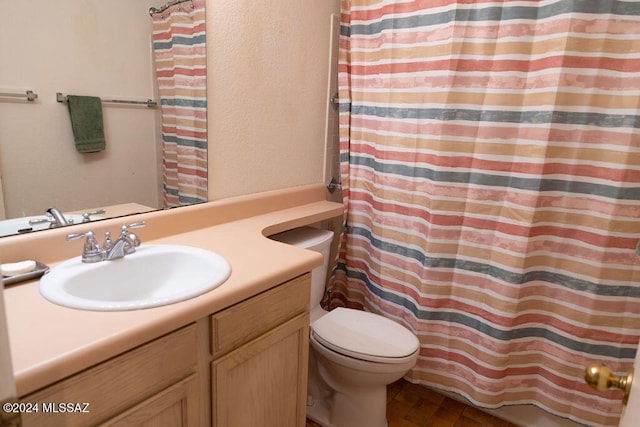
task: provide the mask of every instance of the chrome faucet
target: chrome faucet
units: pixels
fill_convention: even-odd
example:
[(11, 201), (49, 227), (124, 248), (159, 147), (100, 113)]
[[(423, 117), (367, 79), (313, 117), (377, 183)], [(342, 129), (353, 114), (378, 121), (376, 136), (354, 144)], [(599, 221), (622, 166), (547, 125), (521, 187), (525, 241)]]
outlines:
[(113, 242), (109, 232), (105, 232), (105, 241), (101, 247), (92, 231), (76, 234), (71, 234), (67, 235), (67, 241), (76, 240), (82, 238), (86, 238), (82, 255), (82, 262), (89, 263), (118, 259), (135, 252), (136, 248), (140, 246), (141, 242), (137, 235), (128, 230), (132, 228), (141, 228), (145, 226), (145, 221), (122, 226), (120, 236)]
[(53, 219), (50, 225), (51, 228), (69, 225), (73, 224), (73, 221), (68, 220), (58, 209), (54, 207), (49, 207), (46, 211)]
[[(66, 218), (57, 208), (53, 207), (46, 210), (46, 217), (42, 218), (33, 219), (29, 220), (29, 225), (48, 224), (50, 228), (54, 228), (74, 224), (74, 220), (70, 218)], [(87, 212), (82, 214), (82, 222), (89, 222), (92, 220), (90, 216), (104, 214), (107, 212), (104, 209), (94, 210), (95, 211)], [(28, 231), (32, 231), (30, 228)]]
[(47, 216), (44, 218), (33, 219), (29, 220), (29, 225), (45, 224), (49, 224), (49, 228), (54, 228), (73, 224), (73, 220), (65, 218), (63, 214), (55, 207), (49, 207), (45, 212)]

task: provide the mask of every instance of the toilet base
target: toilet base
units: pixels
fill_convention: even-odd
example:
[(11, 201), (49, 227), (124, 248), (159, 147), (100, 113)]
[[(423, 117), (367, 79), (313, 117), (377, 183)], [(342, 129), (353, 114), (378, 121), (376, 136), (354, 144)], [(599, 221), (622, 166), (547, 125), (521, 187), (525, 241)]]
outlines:
[(330, 408), (333, 392), (320, 377), (314, 350), (310, 347), (309, 351), (308, 386), (308, 393), (306, 414), (307, 418), (324, 427), (337, 427), (330, 422)]
[(328, 401), (315, 399), (312, 404), (308, 404), (307, 408), (306, 413), (307, 418), (324, 427), (337, 427), (330, 423), (329, 416), (329, 405)]
[[(311, 399), (307, 407), (306, 417), (323, 427), (387, 427), (388, 425), (386, 418), (386, 391), (385, 389), (384, 402), (376, 403), (366, 411), (356, 407), (350, 401), (347, 396), (334, 395), (335, 400)], [(372, 408), (379, 408), (382, 404), (382, 414), (377, 410), (371, 411)]]
[(308, 383), (307, 418), (324, 427), (387, 427), (386, 414), (386, 407), (387, 393), (386, 386), (369, 387), (344, 390), (345, 394), (330, 388), (323, 378), (318, 369), (315, 352), (313, 349), (310, 353), (310, 361)]

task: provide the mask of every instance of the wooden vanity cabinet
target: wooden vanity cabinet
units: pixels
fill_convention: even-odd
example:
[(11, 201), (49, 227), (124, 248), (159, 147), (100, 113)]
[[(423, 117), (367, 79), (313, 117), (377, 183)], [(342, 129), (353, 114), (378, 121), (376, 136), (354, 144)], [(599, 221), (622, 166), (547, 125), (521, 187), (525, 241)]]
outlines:
[[(308, 349), (310, 274), (306, 274), (129, 351), (19, 399), (26, 404), (38, 404), (38, 412), (23, 413), (23, 424), (28, 427), (123, 426), (185, 426), (200, 427), (210, 425), (222, 427), (264, 426), (293, 427), (305, 425)], [(69, 413), (70, 406), (59, 407), (60, 404), (79, 404)]]
[(309, 326), (310, 274), (306, 274), (211, 316), (211, 337), (213, 360), (211, 367), (212, 397), (212, 423), (214, 427), (241, 427), (266, 426), (293, 427), (305, 425), (306, 404)]
[(124, 425), (201, 426), (200, 397), (198, 391), (199, 376), (197, 372), (198, 363), (196, 323), (187, 326), (31, 394), (20, 399), (24, 404), (38, 404), (38, 412), (23, 413), (24, 426), (34, 427), (47, 426), (56, 427), (63, 426), (67, 427), (97, 425)]

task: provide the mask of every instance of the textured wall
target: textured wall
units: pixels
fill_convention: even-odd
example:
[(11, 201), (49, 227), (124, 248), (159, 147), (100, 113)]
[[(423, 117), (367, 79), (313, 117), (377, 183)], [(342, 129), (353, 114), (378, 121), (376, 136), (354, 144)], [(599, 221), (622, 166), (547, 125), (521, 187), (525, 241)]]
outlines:
[(323, 180), (327, 97), (328, 90), (331, 14), (340, 12), (338, 0), (291, 2), (282, 0), (248, 1), (210, 0), (207, 4), (208, 59), (209, 165), (209, 195), (212, 199), (319, 182)]

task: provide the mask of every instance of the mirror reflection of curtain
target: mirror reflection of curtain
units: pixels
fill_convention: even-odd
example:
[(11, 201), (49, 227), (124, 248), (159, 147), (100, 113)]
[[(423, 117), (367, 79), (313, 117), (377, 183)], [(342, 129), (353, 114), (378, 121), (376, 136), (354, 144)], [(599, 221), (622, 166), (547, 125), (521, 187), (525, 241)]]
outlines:
[(153, 43), (156, 72), (160, 95), (162, 115), (163, 163), (163, 187), (165, 207), (174, 207), (208, 201), (207, 168), (206, 76), (205, 15), (205, 0), (192, 0), (171, 6), (162, 12), (153, 14)]

